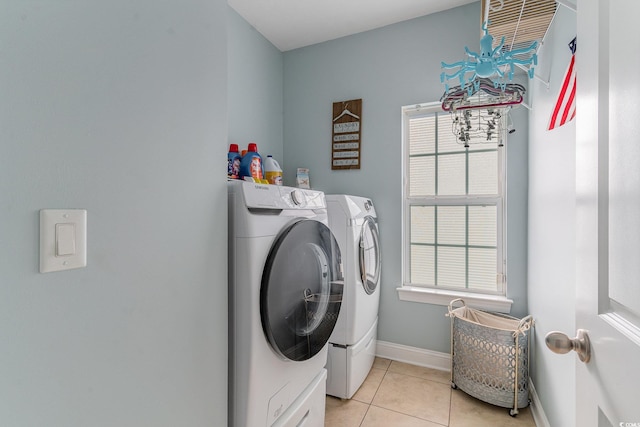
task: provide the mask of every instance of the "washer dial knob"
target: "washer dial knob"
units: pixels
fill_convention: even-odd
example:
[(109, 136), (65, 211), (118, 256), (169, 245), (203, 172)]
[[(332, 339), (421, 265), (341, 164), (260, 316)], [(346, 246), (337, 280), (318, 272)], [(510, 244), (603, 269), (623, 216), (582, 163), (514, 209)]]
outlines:
[(295, 189), (297, 190), (294, 190), (290, 193), (292, 202), (297, 206), (302, 206), (304, 205), (306, 201), (304, 193), (302, 191)]

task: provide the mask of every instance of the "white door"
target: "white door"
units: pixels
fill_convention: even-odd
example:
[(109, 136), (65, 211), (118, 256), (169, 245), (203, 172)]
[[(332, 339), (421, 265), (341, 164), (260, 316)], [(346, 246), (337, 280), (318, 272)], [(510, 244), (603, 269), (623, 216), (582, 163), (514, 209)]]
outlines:
[(640, 3), (636, 0), (579, 0), (577, 16), (578, 35), (577, 42), (577, 158), (576, 172), (577, 184), (577, 259), (576, 326), (589, 332), (591, 343), (591, 359), (588, 364), (578, 363), (576, 378), (577, 404), (576, 425), (582, 427), (640, 427), (640, 263), (640, 22)]

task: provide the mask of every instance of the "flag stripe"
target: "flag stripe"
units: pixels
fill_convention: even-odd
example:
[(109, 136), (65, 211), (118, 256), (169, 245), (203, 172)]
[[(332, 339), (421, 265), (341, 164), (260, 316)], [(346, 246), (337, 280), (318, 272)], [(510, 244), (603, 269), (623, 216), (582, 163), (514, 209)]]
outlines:
[(574, 101), (575, 95), (576, 93), (575, 76), (572, 80), (572, 86), (570, 95), (567, 103), (565, 106), (564, 110), (560, 124), (560, 126), (564, 125), (567, 121), (567, 118), (570, 112), (573, 108), (575, 106)]
[(560, 126), (573, 119), (575, 115), (575, 97), (576, 85), (575, 62), (575, 55), (572, 55), (570, 63), (565, 74), (563, 82), (549, 123), (548, 130), (554, 129), (555, 127)]
[(554, 110), (552, 114), (549, 129), (555, 128), (556, 121), (558, 118), (558, 114), (560, 110), (565, 99), (565, 97), (571, 77), (574, 65), (575, 60), (575, 56), (572, 54), (571, 60), (558, 96)]

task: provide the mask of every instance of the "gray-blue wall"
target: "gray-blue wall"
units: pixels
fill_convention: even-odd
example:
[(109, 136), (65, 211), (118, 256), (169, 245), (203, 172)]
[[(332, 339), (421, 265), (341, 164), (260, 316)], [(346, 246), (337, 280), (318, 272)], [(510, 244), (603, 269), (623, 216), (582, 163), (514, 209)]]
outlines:
[[(227, 147), (227, 79), (226, 2), (221, 0), (137, 1), (74, 0), (57, 2), (8, 0), (0, 5), (0, 418), (4, 426), (201, 426), (226, 425), (227, 368), (226, 185), (223, 165)], [(85, 269), (39, 274), (39, 210), (45, 208), (82, 208), (88, 210), (88, 264)]]
[[(401, 224), (402, 190), (401, 151), (401, 106), (440, 100), (444, 88), (439, 79), (441, 61), (454, 62), (465, 58), (464, 46), (479, 50), (479, 32), (480, 2), (439, 13), (316, 45), (286, 52), (284, 56), (284, 160), (285, 184), (293, 185), (296, 167), (309, 167), (312, 187), (331, 193), (346, 193), (372, 197), (379, 216), (382, 251), (382, 266), (379, 340), (443, 352), (449, 352), (449, 319), (445, 317), (446, 307), (399, 301), (396, 288), (401, 285)], [(516, 301), (511, 312), (519, 317), (527, 312), (526, 276), (527, 110), (522, 107), (514, 111), (513, 120), (518, 130), (508, 141), (508, 296)], [(363, 98), (361, 170), (331, 171), (331, 126), (332, 102)]]
[(283, 54), (242, 18), (239, 14), (229, 7), (228, 12), (228, 63), (229, 143), (237, 143), (241, 150), (247, 148), (248, 142), (256, 142), (260, 153), (265, 157), (270, 154), (281, 163), (283, 162)]

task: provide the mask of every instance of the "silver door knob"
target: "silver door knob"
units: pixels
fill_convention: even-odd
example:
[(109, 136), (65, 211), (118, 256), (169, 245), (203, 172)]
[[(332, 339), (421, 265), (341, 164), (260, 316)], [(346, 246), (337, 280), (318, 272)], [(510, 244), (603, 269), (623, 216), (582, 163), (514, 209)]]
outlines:
[(571, 339), (564, 333), (556, 331), (548, 333), (545, 338), (546, 346), (552, 351), (559, 354), (565, 354), (572, 350), (576, 351), (580, 360), (585, 363), (589, 362), (591, 354), (591, 347), (589, 338), (586, 330), (578, 329), (576, 338)]

